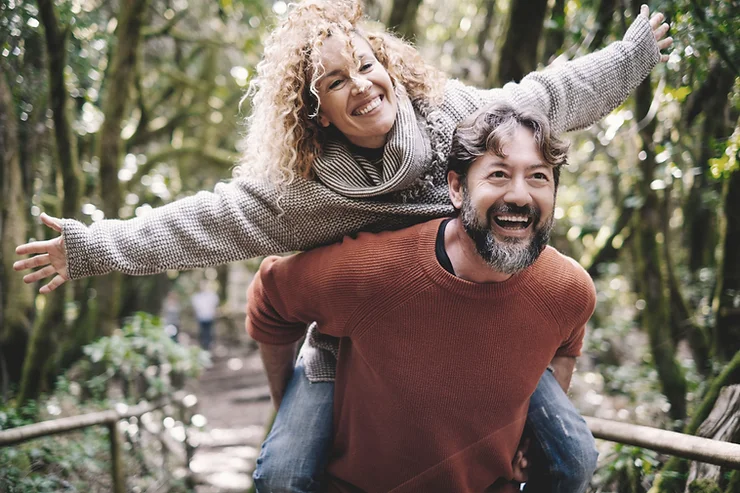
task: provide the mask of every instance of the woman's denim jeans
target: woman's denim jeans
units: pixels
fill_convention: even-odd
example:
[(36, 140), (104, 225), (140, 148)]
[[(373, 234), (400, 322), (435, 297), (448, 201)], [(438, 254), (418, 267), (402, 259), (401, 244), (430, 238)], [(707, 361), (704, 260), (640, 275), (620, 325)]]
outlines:
[[(318, 492), (332, 443), (333, 382), (309, 383), (300, 357), (276, 417), (272, 430), (263, 444), (254, 473), (254, 480), (258, 493)], [(529, 472), (530, 479), (523, 491), (531, 493), (584, 493), (596, 467), (597, 453), (594, 440), (585, 422), (563, 391), (552, 373), (548, 370), (542, 376), (530, 401), (527, 425), (533, 440), (530, 446), (531, 455), (542, 460), (534, 460)]]

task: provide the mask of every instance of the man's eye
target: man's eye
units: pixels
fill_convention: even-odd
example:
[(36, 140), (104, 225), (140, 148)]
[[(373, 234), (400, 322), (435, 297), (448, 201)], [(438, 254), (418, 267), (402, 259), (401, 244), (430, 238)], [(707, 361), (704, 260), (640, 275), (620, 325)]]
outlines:
[(539, 180), (548, 180), (548, 176), (544, 173), (539, 172), (534, 174), (533, 173), (533, 178)]
[(495, 178), (504, 178), (506, 177), (506, 173), (503, 171), (495, 171), (491, 173), (490, 177)]

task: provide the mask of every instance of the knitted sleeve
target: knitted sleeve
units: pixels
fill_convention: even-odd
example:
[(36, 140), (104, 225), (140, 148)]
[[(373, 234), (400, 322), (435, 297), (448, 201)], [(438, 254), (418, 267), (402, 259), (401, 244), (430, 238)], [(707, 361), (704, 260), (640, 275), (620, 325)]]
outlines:
[(74, 279), (94, 275), (101, 275), (115, 270), (132, 275), (147, 275), (170, 269), (184, 270), (222, 264), (228, 262), (284, 252), (307, 249), (337, 241), (345, 235), (364, 229), (394, 229), (450, 213), (449, 205), (425, 206), (377, 201), (359, 201), (340, 196), (316, 181), (297, 179), (281, 195), (268, 183), (238, 178), (232, 182), (217, 185), (214, 192), (200, 192), (195, 195), (152, 210), (145, 216), (127, 220), (106, 220), (87, 225), (67, 218), (62, 222), (70, 277)]
[(564, 315), (561, 321), (561, 332), (563, 342), (556, 352), (556, 356), (564, 356), (575, 357), (580, 356), (587, 323), (594, 311), (596, 302), (596, 293), (594, 283), (586, 271), (572, 259), (570, 259), (573, 269), (567, 286), (560, 301)]
[(599, 120), (622, 103), (633, 89), (641, 83), (660, 60), (660, 53), (647, 17), (638, 16), (626, 33), (622, 41), (615, 42), (601, 50), (565, 63), (558, 63), (524, 77), (518, 84), (508, 83), (503, 88), (481, 91), (484, 103), (503, 97), (517, 105), (535, 105), (549, 117), (554, 133), (558, 133), (584, 128)]

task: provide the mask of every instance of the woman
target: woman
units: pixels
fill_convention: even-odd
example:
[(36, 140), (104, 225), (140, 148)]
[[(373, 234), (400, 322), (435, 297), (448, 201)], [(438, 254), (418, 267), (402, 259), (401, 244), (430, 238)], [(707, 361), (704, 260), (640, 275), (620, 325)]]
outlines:
[[(16, 263), (15, 269), (43, 268), (24, 277), (26, 283), (56, 275), (40, 292), (47, 293), (68, 280), (117, 270), (134, 275), (150, 274), (167, 269), (189, 269), (281, 252), (306, 249), (337, 240), (356, 231), (396, 228), (452, 213), (446, 185), (446, 159), (455, 125), (469, 114), (502, 97), (516, 104), (536, 106), (548, 116), (555, 133), (586, 127), (619, 105), (662, 58), (660, 51), (672, 43), (660, 13), (649, 20), (646, 6), (622, 40), (589, 56), (527, 76), (518, 84), (508, 84), (502, 89), (480, 90), (443, 77), (437, 70), (423, 62), (415, 48), (388, 33), (366, 31), (360, 26), (361, 10), (357, 1), (315, 0), (295, 5), (269, 38), (252, 87), (252, 112), (235, 181), (218, 185), (213, 193), (203, 192), (156, 209), (144, 217), (123, 221), (100, 221), (89, 227), (70, 219), (60, 220), (43, 215), (42, 221), (63, 235), (48, 241), (34, 242), (18, 247), (17, 254), (41, 254)], [(274, 467), (300, 483), (298, 491), (311, 491), (322, 471), (322, 460), (303, 460), (324, 456), (331, 438), (331, 383), (307, 384), (333, 381), (335, 342), (317, 337), (312, 331), (310, 348), (304, 352), (278, 414), (275, 428), (260, 457), (255, 475), (259, 487), (278, 492), (265, 482), (267, 459), (277, 446), (281, 456), (308, 466), (299, 472), (287, 461)], [(568, 441), (557, 428), (547, 437), (535, 433), (536, 442), (544, 449), (553, 475), (553, 491), (583, 492), (595, 465), (592, 436), (547, 371), (531, 400), (556, 414), (569, 413), (582, 438), (558, 456), (557, 445)], [(294, 439), (295, 429), (312, 431), (310, 438)], [(309, 395), (291, 400), (291, 387)], [(547, 427), (546, 423), (532, 423), (534, 431)], [(288, 490), (283, 478), (270, 476)], [(320, 421), (307, 426), (308, 419)]]

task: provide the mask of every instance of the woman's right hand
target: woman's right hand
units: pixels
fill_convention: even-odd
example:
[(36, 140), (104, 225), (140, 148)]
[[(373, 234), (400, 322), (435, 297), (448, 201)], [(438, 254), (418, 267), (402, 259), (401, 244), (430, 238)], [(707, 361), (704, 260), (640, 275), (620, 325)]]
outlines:
[[(40, 293), (47, 294), (63, 284), (70, 279), (67, 264), (63, 236), (59, 236), (50, 240), (32, 242), (21, 245), (16, 248), (16, 254), (20, 255), (37, 254), (36, 256), (15, 262), (13, 266), (14, 270), (21, 271), (38, 267), (42, 268), (24, 276), (23, 281), (29, 284), (51, 276), (55, 275), (50, 282), (39, 289)], [(61, 221), (42, 212), (40, 219), (45, 225), (60, 233), (62, 232)]]

